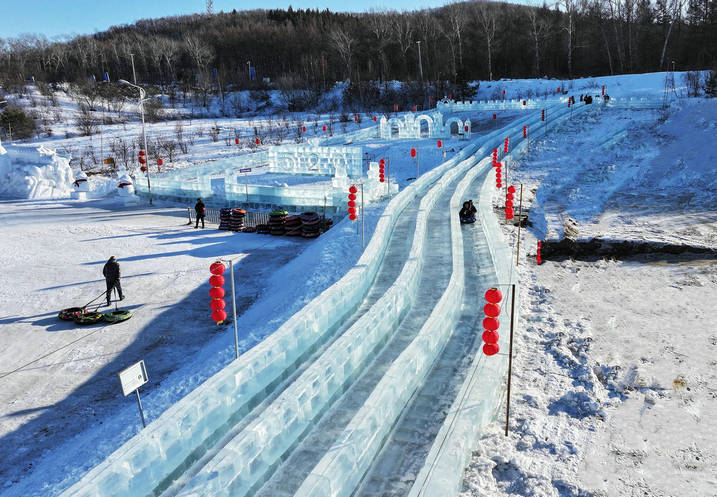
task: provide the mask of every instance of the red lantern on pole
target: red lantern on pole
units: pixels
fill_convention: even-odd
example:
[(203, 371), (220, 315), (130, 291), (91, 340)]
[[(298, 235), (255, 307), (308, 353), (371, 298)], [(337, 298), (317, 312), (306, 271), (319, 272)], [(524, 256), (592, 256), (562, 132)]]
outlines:
[(482, 337), (483, 341), (487, 344), (497, 344), (499, 339), (499, 334), (495, 331), (489, 331), (487, 330), (483, 332)]
[(213, 311), (211, 317), (217, 324), (221, 324), (227, 317), (227, 313), (223, 310), (226, 306), (226, 304), (222, 297), (224, 296), (224, 291), (223, 286), (225, 281), (222, 275), (226, 268), (222, 262), (216, 261), (210, 265), (210, 272), (212, 275), (209, 280), (211, 287), (209, 294), (212, 298), (210, 305), (211, 310)]
[(506, 199), (511, 201), (514, 200), (514, 194), (509, 192), (506, 195)]
[(602, 96), (606, 95), (605, 94), (605, 85), (603, 85), (602, 88)]
[(523, 137), (524, 139), (527, 138), (527, 127), (525, 124), (523, 127)]
[(506, 153), (507, 154), (509, 150), (509, 139), (510, 138), (506, 137), (504, 143), (504, 153)]
[(348, 213), (350, 221), (355, 221), (357, 218), (357, 213), (356, 206), (355, 202), (357, 198), (356, 194), (358, 190), (355, 185), (351, 185), (349, 189), (348, 200), (349, 198), (348, 205)]
[(157, 160), (157, 164), (158, 166), (162, 166), (163, 164), (163, 160), (162, 158), (158, 158)]
[(527, 105), (527, 101), (525, 100), (523, 100), (522, 103), (523, 106), (526, 106)]
[(500, 307), (495, 303), (487, 303), (484, 307), (484, 313), (486, 316), (493, 317), (498, 317), (500, 314)]
[(377, 116), (373, 116), (373, 121), (376, 122), (377, 120)]
[(500, 307), (498, 304), (502, 299), (502, 293), (496, 288), (491, 288), (485, 292), (485, 298), (487, 302), (484, 307), (484, 313), (486, 316), (482, 323), (485, 330), (481, 336), (484, 342), (483, 349), (483, 353), (489, 356), (493, 355), (499, 352), (500, 348), (498, 344), (499, 336), (497, 332), (500, 324), (498, 318), (500, 314)]
[(398, 112), (396, 111), (398, 111), (398, 106), (396, 103), (394, 106), (394, 111)]
[(558, 87), (557, 89), (557, 93), (560, 93), (561, 91), (561, 87)]
[(442, 148), (442, 141), (440, 140), (437, 141), (437, 146), (438, 148)]
[(542, 109), (541, 112), (541, 121), (545, 121), (545, 109)]
[(260, 144), (260, 139), (257, 137), (255, 140), (255, 144), (258, 145)]
[(304, 132), (305, 134), (306, 130), (306, 126), (302, 126), (302, 132)]
[(385, 180), (385, 159), (381, 158), (379, 162), (379, 181), (383, 183)]
[(487, 302), (496, 304), (501, 302), (503, 298), (502, 293), (499, 289), (494, 287), (486, 291), (484, 297)]
[(414, 148), (413, 147), (410, 151), (410, 155), (411, 157), (415, 157), (416, 155), (416, 149)]
[(415, 105), (412, 107), (412, 111), (416, 112), (414, 111), (416, 111), (416, 106)]
[(488, 356), (490, 356), (494, 355), (498, 353), (500, 349), (498, 344), (496, 343), (487, 343), (483, 345), (483, 353)]
[(571, 106), (571, 101), (572, 100), (568, 99), (568, 108), (572, 107)]
[(144, 166), (144, 165), (140, 167), (140, 170), (143, 172), (147, 172), (147, 170), (148, 170), (146, 166)]
[(357, 122), (358, 122), (358, 115), (354, 115), (354, 121)]
[(324, 132), (327, 131), (327, 127), (328, 126), (324, 125), (323, 124), (322, 129)]
[(469, 126), (467, 125), (464, 126), (464, 131), (467, 132), (469, 131)]
[(140, 164), (146, 164), (146, 160), (142, 155), (138, 160)]
[(542, 264), (543, 262), (541, 255), (542, 242), (541, 241), (537, 241), (537, 248), (536, 257), (536, 261), (538, 265)]
[(492, 116), (492, 119), (495, 120), (497, 119), (497, 114), (494, 113)]
[(239, 145), (239, 138), (235, 138), (235, 140), (234, 140), (236, 145)]
[(516, 190), (514, 186), (510, 185), (507, 190), (509, 194), (510, 193), (515, 193)]
[(506, 95), (506, 91), (504, 88), (502, 91), (503, 95)]
[(138, 155), (141, 157), (145, 156), (146, 154), (147, 153), (143, 150), (140, 150)]

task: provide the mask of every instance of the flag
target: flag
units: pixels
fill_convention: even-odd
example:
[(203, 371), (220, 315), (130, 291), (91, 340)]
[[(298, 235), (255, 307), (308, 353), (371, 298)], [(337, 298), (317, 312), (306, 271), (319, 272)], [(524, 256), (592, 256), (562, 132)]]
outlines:
[(103, 79), (104, 82), (110, 82), (110, 78), (108, 72), (104, 72)]
[(32, 84), (36, 83), (35, 82), (35, 80), (34, 76), (32, 76), (29, 78), (29, 82)]
[(92, 73), (89, 77), (91, 83), (95, 83), (96, 81), (95, 75), (93, 74)]
[(256, 79), (255, 73), (255, 69), (254, 67), (250, 67), (250, 78), (252, 81)]
[(217, 78), (217, 69), (215, 68), (214, 67), (212, 72), (213, 74), (213, 79), (216, 80)]

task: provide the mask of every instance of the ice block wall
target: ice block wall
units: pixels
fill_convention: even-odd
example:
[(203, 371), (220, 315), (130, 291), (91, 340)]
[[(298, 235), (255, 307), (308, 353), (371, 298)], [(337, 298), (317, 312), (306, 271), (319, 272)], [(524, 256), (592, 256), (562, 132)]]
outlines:
[[(405, 350), (399, 355), (343, 432), (299, 488), (294, 497), (348, 497), (352, 494), (381, 448), (382, 444), (403, 410), (422, 383), (452, 332), (460, 314), (465, 282), (463, 244), (461, 227), (457, 216), (450, 216), (451, 229), (452, 273), (447, 287), (418, 334)], [(450, 212), (458, 211), (468, 186), (478, 174), (486, 173), (491, 161), (485, 160), (475, 168), (476, 159), (470, 158), (465, 161), (472, 169), (458, 185), (450, 201)]]
[(314, 299), (262, 342), (226, 367), (166, 411), (139, 434), (128, 441), (64, 493), (62, 497), (127, 496), (146, 495), (153, 492), (157, 483), (201, 456), (209, 443), (222, 435), (228, 427), (236, 423), (269, 393), (324, 341), (345, 317), (357, 308), (374, 278), (385, 252), (390, 234), (401, 212), (416, 196), (424, 193), (439, 177), (475, 151), (477, 147), (470, 145), (449, 161), (426, 174), (392, 199), (378, 222), (373, 235), (357, 264), (340, 280)]
[(363, 156), (361, 147), (333, 146), (318, 146), (296, 145), (294, 146), (280, 146), (270, 148), (268, 153), (269, 171), (276, 173), (301, 174), (328, 176), (335, 176), (340, 169), (340, 175), (352, 178), (360, 178), (362, 174), (362, 164)]

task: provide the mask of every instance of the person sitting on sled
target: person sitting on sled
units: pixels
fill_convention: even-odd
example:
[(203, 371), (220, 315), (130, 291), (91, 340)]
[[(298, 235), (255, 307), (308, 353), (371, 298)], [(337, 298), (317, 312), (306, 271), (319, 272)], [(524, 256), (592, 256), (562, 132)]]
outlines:
[(459, 213), (459, 218), (461, 223), (472, 223), (476, 221), (475, 215), (476, 209), (472, 205), (470, 201), (463, 202), (463, 206)]

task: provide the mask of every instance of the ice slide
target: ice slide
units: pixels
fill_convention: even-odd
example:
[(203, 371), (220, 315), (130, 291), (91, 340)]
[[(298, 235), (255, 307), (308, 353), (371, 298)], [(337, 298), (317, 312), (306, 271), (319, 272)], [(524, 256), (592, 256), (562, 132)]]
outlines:
[[(490, 168), (487, 160), (480, 161), (507, 136), (517, 143), (524, 119), (474, 142), (454, 158), (425, 175), (391, 201), (358, 265), (268, 338), (166, 412), (139, 435), (128, 442), (63, 495), (276, 495), (350, 495), (363, 480), (369, 495), (373, 484), (388, 489), (390, 476), (373, 472), (364, 482), (364, 477), (384, 443), (392, 444), (405, 420), (408, 432), (414, 419), (435, 419), (428, 411), (417, 417), (408, 414), (429, 405), (451, 403), (450, 395), (437, 402), (436, 379), (429, 373), (438, 356), (437, 371), (461, 348), (461, 362), (467, 365), (476, 346), (469, 314), (459, 304), (479, 291), (476, 286), (495, 279), (493, 265), (480, 241), (484, 237), (476, 224), (467, 249), (454, 213), (466, 192), (476, 192), (482, 173)], [(466, 286), (465, 266), (484, 274), (485, 280)], [(474, 245), (484, 252), (480, 258), (465, 260)], [(412, 457), (409, 462), (420, 469), (422, 457)], [(423, 446), (426, 453), (432, 442), (429, 434)], [(309, 446), (315, 450), (311, 457), (303, 457)], [(555, 110), (554, 120), (566, 114)]]

